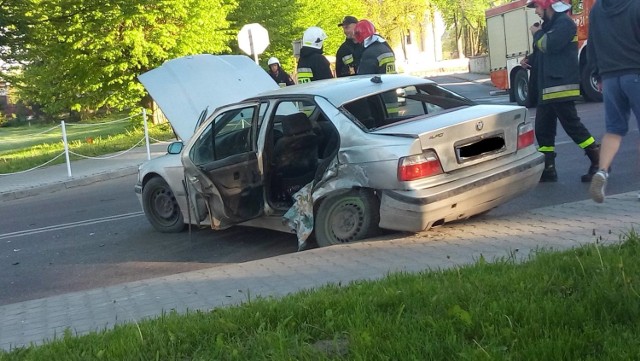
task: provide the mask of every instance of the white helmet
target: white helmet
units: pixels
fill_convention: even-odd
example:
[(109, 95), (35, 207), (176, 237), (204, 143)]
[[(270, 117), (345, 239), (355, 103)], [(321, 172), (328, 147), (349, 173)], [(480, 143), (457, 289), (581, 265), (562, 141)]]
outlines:
[(268, 66), (275, 64), (280, 64), (279, 60), (275, 57), (270, 57), (272, 58), (269, 58), (268, 62)]
[(323, 46), (323, 42), (327, 37), (326, 33), (321, 28), (317, 27), (310, 27), (304, 31), (302, 42), (302, 46), (304, 46), (318, 49), (322, 49)]

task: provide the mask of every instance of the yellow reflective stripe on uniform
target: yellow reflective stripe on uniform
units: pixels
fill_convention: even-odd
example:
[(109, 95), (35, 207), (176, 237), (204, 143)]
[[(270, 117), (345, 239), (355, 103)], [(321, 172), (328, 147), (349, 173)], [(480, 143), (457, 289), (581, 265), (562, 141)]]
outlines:
[(540, 146), (538, 149), (538, 151), (543, 152), (554, 152), (555, 148), (554, 146)]
[(594, 143), (595, 143), (595, 139), (593, 137), (589, 137), (588, 139), (578, 144), (580, 147), (581, 148), (583, 149), (589, 146)]
[(581, 85), (577, 84), (565, 84), (567, 85), (562, 85), (544, 88), (543, 90), (543, 94), (563, 91), (570, 90), (579, 90)]
[(353, 63), (354, 59), (353, 60), (353, 55), (349, 54), (351, 55), (347, 55), (343, 57), (342, 56), (342, 60), (345, 65), (349, 65), (349, 64)]
[[(543, 52), (545, 52), (547, 47), (547, 36), (545, 33), (536, 43), (537, 47)], [(577, 34), (572, 38), (572, 42), (578, 42), (578, 38)]]
[(384, 67), (385, 69), (385, 73), (388, 74), (394, 74), (396, 73), (395, 66), (395, 57), (393, 53), (392, 52), (388, 52), (382, 54), (377, 57), (379, 67)]
[(545, 88), (542, 91), (543, 94), (541, 99), (546, 100), (579, 96), (580, 94), (580, 84), (567, 84), (569, 85), (564, 85)]
[(379, 66), (382, 66), (386, 64), (391, 62), (395, 62), (395, 57), (393, 53), (392, 52), (389, 52), (379, 55), (377, 58)]
[(564, 98), (580, 96), (580, 91), (578, 90), (568, 90), (564, 91), (556, 92), (553, 93), (543, 94), (542, 99), (545, 100), (549, 100), (553, 99)]
[(538, 40), (536, 44), (538, 49), (544, 52), (546, 51), (547, 37), (547, 35), (545, 34)]
[(312, 77), (313, 77), (313, 73), (311, 68), (298, 68), (297, 71), (297, 80), (298, 84), (300, 84), (310, 82)]

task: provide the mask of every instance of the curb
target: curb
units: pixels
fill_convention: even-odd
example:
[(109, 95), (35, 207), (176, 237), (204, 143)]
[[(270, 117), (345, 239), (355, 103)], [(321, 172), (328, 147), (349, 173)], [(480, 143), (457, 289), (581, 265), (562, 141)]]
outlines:
[(27, 188), (13, 190), (0, 193), (0, 202), (20, 199), (43, 194), (56, 192), (62, 190), (88, 185), (107, 180), (119, 178), (126, 176), (132, 175), (137, 173), (138, 167), (137, 165), (124, 168), (107, 171), (101, 173), (74, 178), (64, 181), (47, 183)]

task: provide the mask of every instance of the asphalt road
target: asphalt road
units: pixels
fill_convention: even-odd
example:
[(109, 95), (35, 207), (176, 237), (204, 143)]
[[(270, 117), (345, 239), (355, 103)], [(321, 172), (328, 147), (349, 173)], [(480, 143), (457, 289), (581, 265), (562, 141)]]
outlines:
[[(0, 210), (0, 305), (75, 291), (211, 267), (222, 264), (249, 261), (297, 251), (295, 235), (243, 227), (236, 227), (224, 231), (196, 230), (175, 234), (161, 234), (154, 231), (145, 218), (133, 191), (136, 176), (130, 176), (45, 195), (3, 202)], [(581, 150), (558, 127), (557, 150), (558, 182), (541, 184), (531, 192), (491, 211), (485, 218), (524, 211), (545, 206), (587, 199), (587, 184), (580, 183), (580, 176), (588, 168), (588, 161)], [(632, 135), (626, 138), (614, 163), (608, 190), (611, 194), (639, 190), (640, 170), (637, 153), (637, 136)], [(496, 89), (485, 84), (468, 83), (454, 76), (432, 78), (455, 91), (484, 103), (508, 103), (507, 96), (492, 97), (489, 92)], [(601, 103), (579, 103), (578, 110), (584, 122), (599, 140), (604, 131)]]
[(297, 243), (295, 235), (238, 226), (225, 231), (197, 230), (175, 234), (160, 234), (149, 225), (133, 192), (136, 176), (129, 176), (45, 195), (4, 202), (0, 210), (0, 305), (75, 291), (211, 267), (222, 264), (243, 262), (297, 251)]

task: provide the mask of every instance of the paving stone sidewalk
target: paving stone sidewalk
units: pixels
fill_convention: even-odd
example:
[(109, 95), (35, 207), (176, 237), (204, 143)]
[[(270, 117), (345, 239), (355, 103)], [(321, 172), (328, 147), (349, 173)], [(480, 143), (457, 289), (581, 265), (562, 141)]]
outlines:
[(589, 200), (543, 208), (504, 217), (484, 216), (413, 235), (395, 234), (356, 243), (316, 249), (259, 260), (196, 271), (0, 306), (0, 347), (6, 350), (31, 344), (40, 344), (63, 334), (66, 329), (77, 335), (108, 329), (119, 323), (137, 321), (171, 311), (206, 310), (240, 303), (255, 297), (278, 297), (305, 289), (316, 288), (329, 283), (345, 285), (354, 280), (379, 279), (392, 272), (416, 272), (429, 269), (443, 269), (472, 263), (482, 256), (488, 261), (508, 257), (526, 261), (531, 252), (541, 248), (560, 250), (596, 241), (605, 244), (618, 241), (625, 233), (640, 227), (640, 205), (635, 192), (609, 196), (603, 204), (597, 204)]

